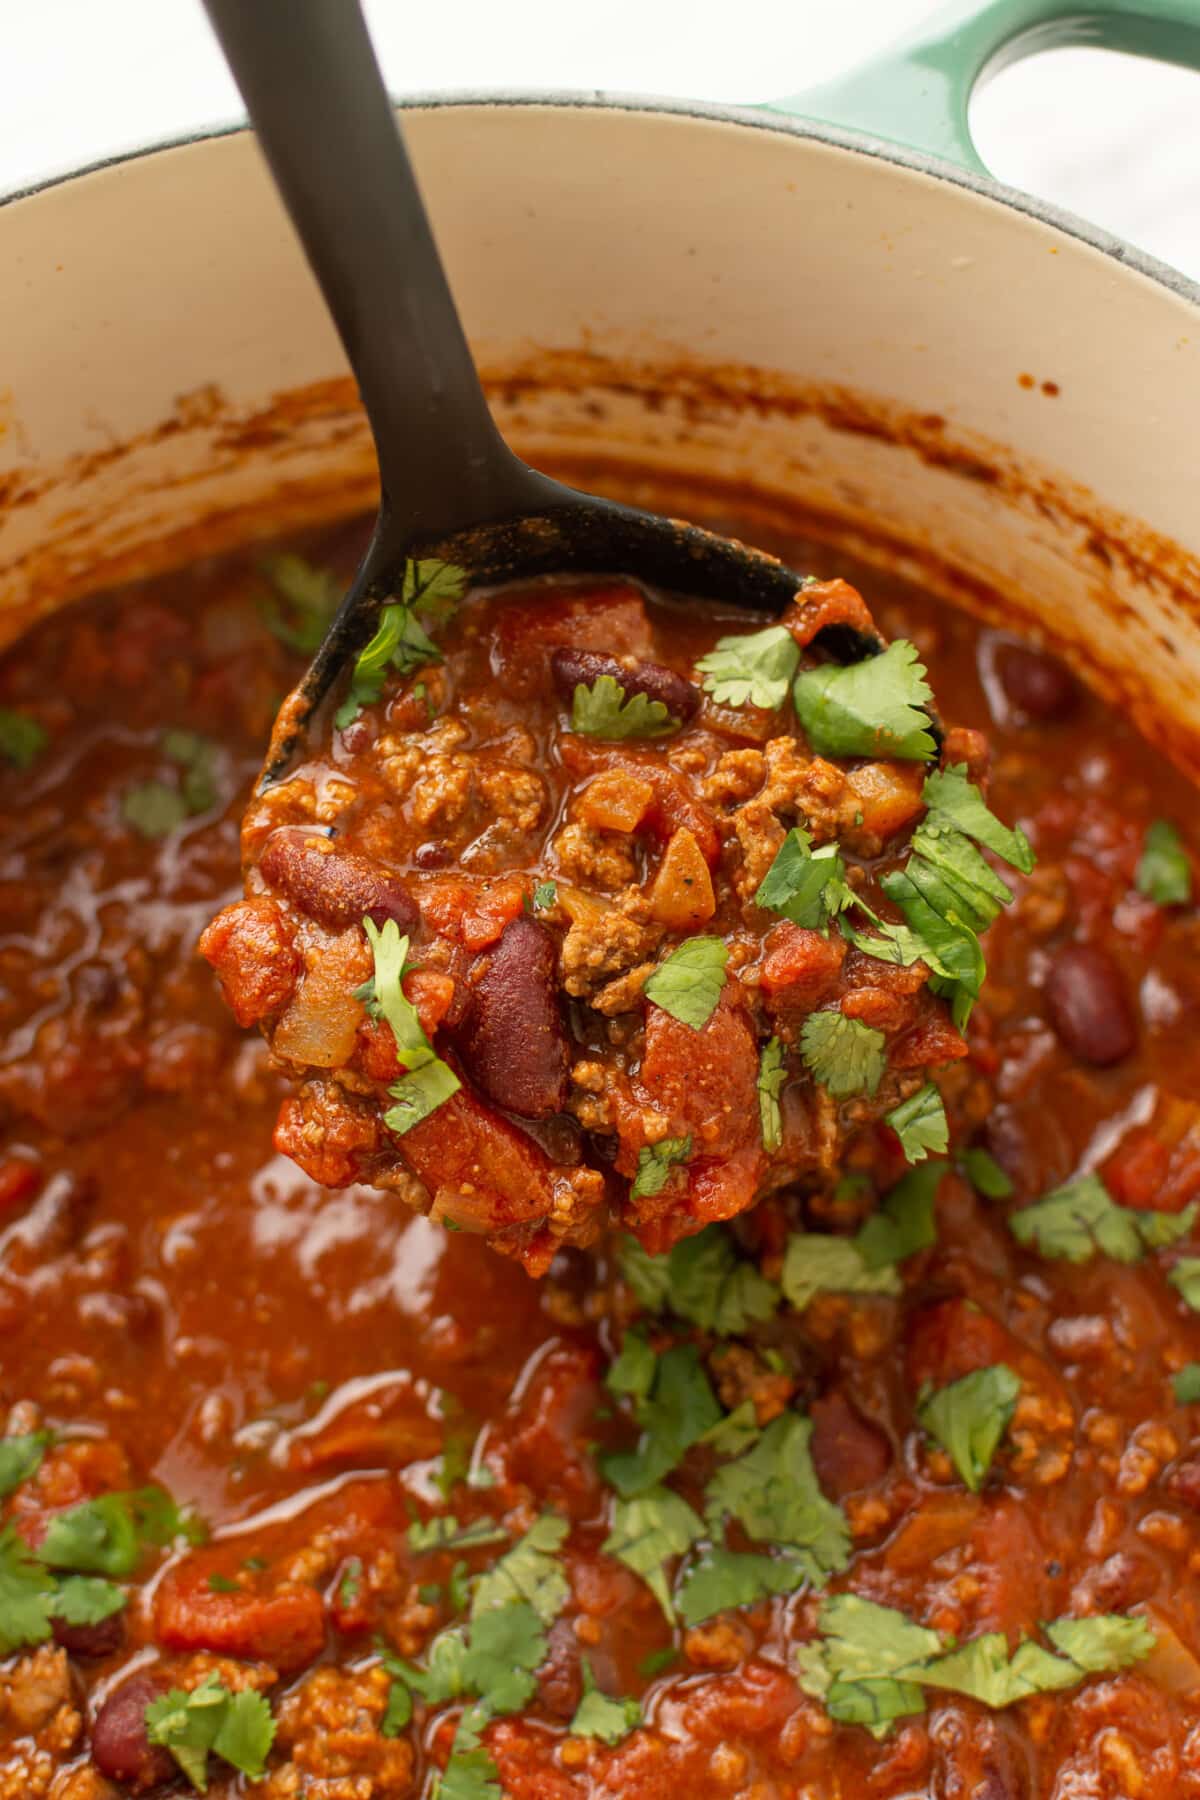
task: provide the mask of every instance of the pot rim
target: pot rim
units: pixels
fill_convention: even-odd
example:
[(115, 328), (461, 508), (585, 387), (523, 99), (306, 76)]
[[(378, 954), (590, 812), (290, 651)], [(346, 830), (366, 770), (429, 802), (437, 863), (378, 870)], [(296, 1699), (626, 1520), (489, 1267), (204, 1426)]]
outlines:
[[(932, 154), (869, 133), (759, 105), (741, 106), (683, 98), (597, 90), (556, 89), (544, 92), (517, 90), (443, 90), (392, 95), (395, 106), (415, 110), (445, 110), (470, 107), (583, 109), (687, 117), (822, 142), (848, 152), (909, 169), (960, 188), (1058, 230), (1150, 280), (1200, 310), (1200, 282), (1069, 209)], [(165, 152), (251, 132), (247, 122), (240, 118), (123, 149), (80, 165), (54, 171), (36, 181), (0, 195), (0, 209), (84, 177)]]

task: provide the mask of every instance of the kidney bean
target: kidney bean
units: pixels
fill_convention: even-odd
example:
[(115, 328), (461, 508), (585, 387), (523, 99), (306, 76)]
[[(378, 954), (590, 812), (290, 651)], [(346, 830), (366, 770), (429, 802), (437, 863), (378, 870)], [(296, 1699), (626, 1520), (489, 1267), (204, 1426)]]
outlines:
[(523, 915), (509, 922), (495, 948), (489, 952), (478, 979), (471, 984), (471, 998), (455, 1038), (466, 1070), (477, 1088), (498, 1106), (524, 1117), (540, 1118), (560, 1110), (566, 1093), (568, 1047), (557, 994), (555, 938), (541, 921)]
[(165, 1748), (151, 1744), (146, 1730), (145, 1709), (163, 1690), (150, 1674), (135, 1674), (114, 1690), (102, 1704), (92, 1725), (91, 1738), (92, 1761), (101, 1774), (128, 1787), (134, 1794), (140, 1794), (173, 1778), (178, 1771), (173, 1758)]
[(602, 676), (609, 676), (618, 683), (627, 697), (640, 694), (663, 703), (675, 718), (686, 720), (694, 716), (700, 706), (701, 694), (693, 683), (669, 668), (652, 662), (638, 660), (627, 666), (616, 658), (600, 652), (563, 646), (554, 650), (551, 657), (551, 672), (558, 691), (569, 703), (579, 683), (590, 686)]
[(284, 894), (303, 914), (332, 929), (342, 929), (369, 916), (377, 926), (392, 918), (402, 933), (410, 933), (420, 920), (417, 905), (400, 877), (364, 856), (323, 848), (320, 834), (304, 827), (282, 827), (273, 832), (266, 844), (259, 865), (266, 882)]
[(88, 1658), (96, 1658), (108, 1655), (121, 1647), (125, 1637), (124, 1613), (120, 1611), (95, 1624), (68, 1624), (64, 1619), (51, 1620), (54, 1641), (71, 1655)]
[(1063, 719), (1070, 715), (1078, 702), (1079, 692), (1074, 676), (1062, 663), (1044, 652), (1025, 645), (1007, 645), (1002, 648), (997, 659), (997, 671), (1004, 693), (1016, 711), (1031, 722), (1042, 723)]
[(1136, 1025), (1123, 977), (1109, 954), (1097, 945), (1074, 943), (1059, 951), (1051, 964), (1044, 989), (1050, 1019), (1064, 1047), (1077, 1058), (1095, 1066), (1108, 1066), (1130, 1054), (1136, 1045)]

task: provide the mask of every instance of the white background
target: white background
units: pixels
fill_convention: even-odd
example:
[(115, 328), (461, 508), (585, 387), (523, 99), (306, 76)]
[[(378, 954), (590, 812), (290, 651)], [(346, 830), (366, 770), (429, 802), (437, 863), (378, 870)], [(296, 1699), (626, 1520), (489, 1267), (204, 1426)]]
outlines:
[[(603, 89), (742, 102), (779, 98), (837, 73), (935, 9), (929, 0), (673, 0), (366, 0), (372, 28), (392, 91), (529, 88)], [(1067, 205), (1200, 278), (1200, 76), (1095, 52), (1060, 50), (1000, 74), (976, 100), (972, 125), (984, 160), (1004, 179)], [(116, 150), (236, 117), (241, 110), (197, 0), (0, 0), (0, 193)]]

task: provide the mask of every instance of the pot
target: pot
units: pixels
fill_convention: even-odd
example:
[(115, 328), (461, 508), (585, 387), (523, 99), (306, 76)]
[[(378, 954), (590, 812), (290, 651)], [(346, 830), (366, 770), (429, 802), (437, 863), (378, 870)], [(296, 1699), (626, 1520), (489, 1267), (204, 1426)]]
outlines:
[[(1102, 0), (1082, 22), (1049, 0), (960, 5), (851, 80), (769, 107), (742, 110), (594, 96), (416, 99), (405, 105), (405, 128), (501, 427), (528, 459), (662, 506), (758, 519), (800, 515), (810, 530), (923, 578), (953, 598), (1039, 634), (1133, 712), (1143, 729), (1200, 776), (1200, 512), (1195, 503), (1195, 421), (1200, 415), (1200, 288), (1103, 233), (991, 180), (970, 147), (966, 104), (980, 74), (1027, 49), (1081, 39), (1200, 65), (1200, 26), (1192, 0)], [(48, 607), (251, 536), (370, 506), (375, 485), (371, 447), (340, 350), (248, 131), (235, 129), (130, 155), (11, 197), (0, 211), (3, 281), (0, 297), (0, 631), (7, 642)]]

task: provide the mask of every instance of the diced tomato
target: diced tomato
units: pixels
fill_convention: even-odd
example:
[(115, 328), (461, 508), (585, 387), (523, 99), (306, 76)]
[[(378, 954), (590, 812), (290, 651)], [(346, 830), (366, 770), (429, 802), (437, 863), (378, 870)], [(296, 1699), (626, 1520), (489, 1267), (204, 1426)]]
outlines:
[(42, 1185), (42, 1172), (36, 1164), (23, 1157), (9, 1157), (0, 1164), (0, 1220), (16, 1212), (36, 1194)]
[(1138, 1209), (1154, 1209), (1156, 1200), (1164, 1184), (1171, 1157), (1169, 1148), (1149, 1128), (1134, 1128), (1124, 1136), (1117, 1148), (1102, 1166), (1102, 1175), (1111, 1195), (1119, 1204)]
[(934, 1067), (969, 1056), (969, 1047), (965, 1039), (953, 1026), (943, 1001), (929, 995), (923, 1016), (890, 1047), (888, 1060), (892, 1068), (899, 1071), (915, 1068)]
[(156, 1638), (165, 1648), (188, 1651), (206, 1650), (242, 1659), (265, 1661), (284, 1673), (301, 1668), (319, 1656), (325, 1641), (324, 1602), (314, 1587), (291, 1582), (263, 1592), (256, 1576), (254, 1587), (239, 1587), (236, 1592), (216, 1591), (209, 1584), (209, 1576), (226, 1555), (195, 1555), (166, 1574), (156, 1594), (154, 1612)]
[(969, 1573), (975, 1584), (970, 1600), (970, 1635), (990, 1631), (1004, 1632), (1013, 1648), (1021, 1638), (1034, 1634), (1040, 1621), (1055, 1615), (1054, 1578), (1047, 1572), (1051, 1560), (1039, 1536), (1034, 1509), (1004, 1494), (993, 1499), (984, 1498), (970, 1542)]
[(201, 955), (214, 966), (227, 1002), (239, 1025), (248, 1027), (287, 1005), (303, 963), (294, 946), (293, 928), (281, 909), (271, 899), (245, 899), (221, 910), (202, 933), (198, 946)]
[(586, 1448), (592, 1415), (601, 1398), (601, 1361), (594, 1347), (557, 1342), (551, 1345), (525, 1380), (496, 1436), (510, 1480), (546, 1494), (573, 1511), (585, 1510), (599, 1494), (600, 1484), (593, 1458)]
[(528, 883), (523, 877), (513, 876), (485, 882), (471, 881), (455, 875), (429, 881), (422, 889), (420, 900), (422, 914), (439, 932), (476, 952), (498, 942), (507, 923), (521, 914), (525, 907)]
[(464, 1230), (490, 1232), (549, 1213), (553, 1198), (550, 1161), (534, 1141), (463, 1088), (395, 1142), (412, 1168), (435, 1196), (435, 1213)]
[(604, 770), (615, 770), (650, 784), (654, 798), (641, 824), (665, 842), (681, 827), (691, 831), (709, 867), (714, 867), (721, 846), (714, 812), (695, 797), (691, 783), (654, 757), (654, 753), (628, 749), (616, 750), (568, 733), (560, 739), (560, 753), (564, 767), (578, 778)]
[(651, 656), (653, 651), (653, 639), (642, 595), (633, 587), (618, 585), (576, 589), (553, 598), (541, 594), (527, 603), (512, 597), (499, 609), (493, 642), (492, 669), (509, 693), (528, 696), (549, 680), (547, 651), (560, 644), (618, 655)]
[(785, 921), (772, 928), (765, 940), (765, 954), (761, 968), (761, 985), (766, 995), (785, 995), (789, 1006), (807, 1012), (816, 1008), (836, 990), (846, 955), (845, 941), (832, 934), (827, 937), (816, 931)]
[(1014, 1343), (1005, 1326), (971, 1300), (959, 1297), (935, 1303), (916, 1312), (910, 1327), (906, 1363), (908, 1382), (915, 1393), (927, 1382), (939, 1387), (1010, 1358)]

